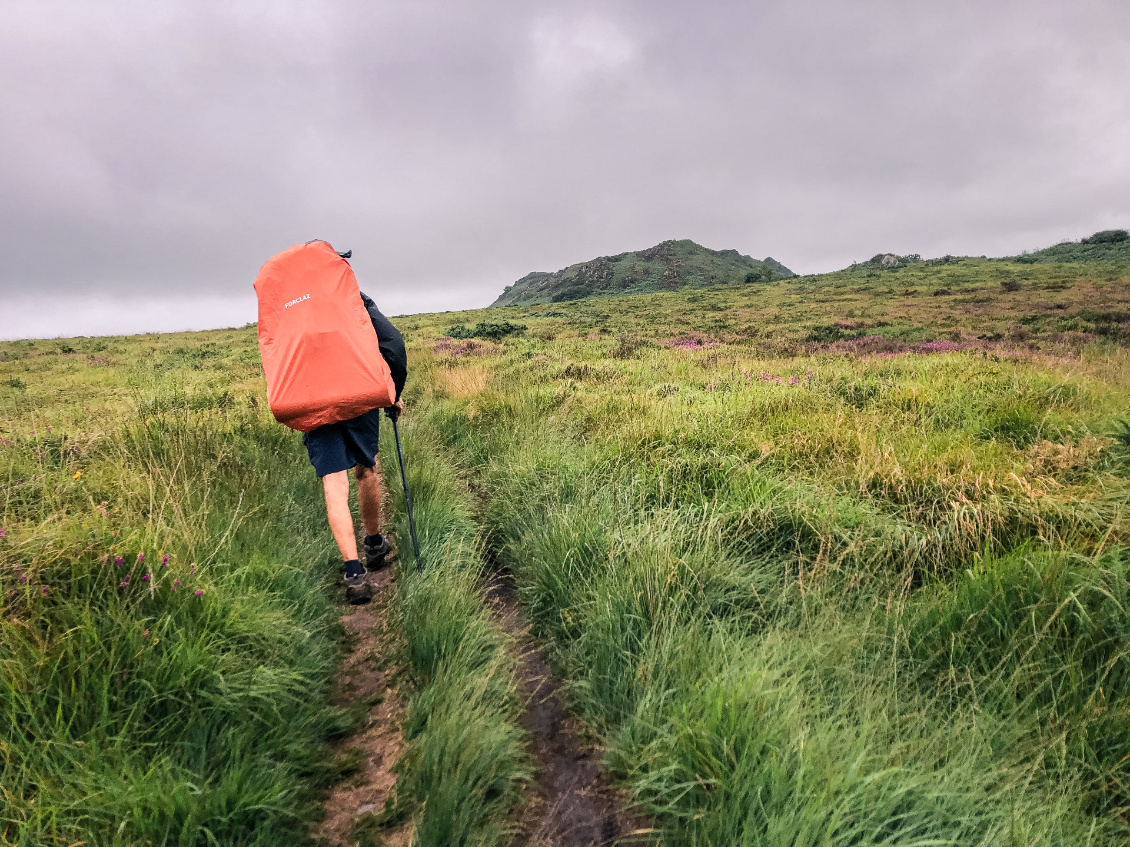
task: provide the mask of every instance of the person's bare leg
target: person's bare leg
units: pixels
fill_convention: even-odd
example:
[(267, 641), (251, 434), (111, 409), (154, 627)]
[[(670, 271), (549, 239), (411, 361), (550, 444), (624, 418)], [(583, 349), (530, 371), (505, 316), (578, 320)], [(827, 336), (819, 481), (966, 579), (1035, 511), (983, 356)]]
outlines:
[(342, 471), (321, 477), (325, 495), (328, 521), (344, 561), (358, 560), (357, 544), (352, 515), (349, 506), (349, 480), (347, 471)]
[(355, 466), (354, 471), (357, 480), (358, 490), (358, 496), (364, 529), (367, 536), (378, 535), (381, 531), (382, 520), (381, 507), (381, 475), (379, 463), (371, 468), (360, 465)]

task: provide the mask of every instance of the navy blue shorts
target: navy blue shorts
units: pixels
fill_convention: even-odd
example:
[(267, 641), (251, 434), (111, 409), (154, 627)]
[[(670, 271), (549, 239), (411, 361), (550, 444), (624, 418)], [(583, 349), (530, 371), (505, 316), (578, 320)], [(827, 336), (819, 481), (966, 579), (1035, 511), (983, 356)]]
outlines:
[(373, 468), (379, 448), (379, 423), (382, 410), (377, 408), (351, 419), (322, 426), (303, 434), (303, 441), (318, 477), (347, 470), (357, 465)]

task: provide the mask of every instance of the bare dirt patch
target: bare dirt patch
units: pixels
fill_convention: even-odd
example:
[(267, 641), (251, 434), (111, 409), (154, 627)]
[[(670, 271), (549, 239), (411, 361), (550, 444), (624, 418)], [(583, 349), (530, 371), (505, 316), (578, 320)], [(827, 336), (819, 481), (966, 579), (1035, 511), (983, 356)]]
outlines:
[(496, 576), (485, 590), (485, 598), (500, 627), (515, 638), (518, 654), (517, 682), (527, 704), (522, 723), (530, 738), (530, 752), (536, 766), (535, 777), (529, 788), (529, 803), (515, 810), (512, 820), (516, 833), (513, 844), (534, 847), (594, 847), (598, 845), (642, 845), (652, 842), (653, 825), (646, 818), (631, 811), (627, 795), (613, 787), (600, 765), (604, 750), (585, 736), (577, 722), (569, 716), (558, 693), (559, 681), (553, 677), (543, 650), (531, 636), (510, 583), (504, 577)]
[(335, 752), (348, 776), (331, 791), (325, 805), (326, 817), (313, 828), (311, 835), (321, 844), (334, 847), (368, 847), (379, 843), (383, 847), (404, 847), (411, 842), (411, 822), (380, 829), (379, 840), (368, 834), (372, 827), (363, 825), (380, 817), (395, 786), (396, 777), (391, 769), (405, 748), (401, 731), (404, 707), (395, 685), (397, 647), (394, 634), (387, 622), (392, 593), (392, 567), (368, 576), (374, 599), (367, 605), (344, 605), (341, 620), (352, 647), (339, 669), (335, 682), (334, 702), (343, 708), (362, 708), (366, 710), (358, 732), (335, 745)]

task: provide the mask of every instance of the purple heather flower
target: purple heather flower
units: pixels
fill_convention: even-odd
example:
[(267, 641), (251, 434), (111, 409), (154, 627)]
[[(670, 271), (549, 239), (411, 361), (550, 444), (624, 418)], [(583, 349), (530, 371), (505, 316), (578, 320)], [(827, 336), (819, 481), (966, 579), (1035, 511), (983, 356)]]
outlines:
[(6, 536), (6, 529), (2, 528), (0, 528), (0, 538), (2, 538)]
[(195, 592), (195, 596), (197, 596), (197, 597), (201, 596), (205, 593), (203, 589), (197, 589)]
[(194, 562), (190, 567), (190, 575), (194, 575), (196, 570), (196, 566)]
[(121, 566), (125, 563), (121, 556), (115, 556), (115, 567)]
[(800, 380), (799, 376), (794, 376), (790, 378), (790, 385), (794, 386), (798, 384)]
[(175, 586), (170, 589), (174, 594), (177, 590), (177, 589)]
[(146, 574), (142, 577), (143, 581), (149, 581), (151, 578), (151, 574)]
[(45, 585), (42, 589), (42, 594), (46, 596), (49, 592), (49, 588)]
[(181, 585), (181, 581), (178, 579), (174, 579), (173, 583), (174, 587), (177, 586)]
[(128, 587), (128, 581), (129, 580), (120, 582), (119, 587), (124, 588)]
[(22, 570), (22, 565), (16, 563), (13, 567), (16, 572), (17, 570), (17, 572)]
[(165, 553), (162, 557), (161, 564), (162, 567), (167, 567), (169, 559), (169, 555)]
[(140, 552), (137, 556), (137, 562), (140, 563), (144, 560), (144, 554)]
[(19, 580), (21, 584), (26, 584), (28, 581), (28, 577), (26, 574), (21, 576), (20, 580)]

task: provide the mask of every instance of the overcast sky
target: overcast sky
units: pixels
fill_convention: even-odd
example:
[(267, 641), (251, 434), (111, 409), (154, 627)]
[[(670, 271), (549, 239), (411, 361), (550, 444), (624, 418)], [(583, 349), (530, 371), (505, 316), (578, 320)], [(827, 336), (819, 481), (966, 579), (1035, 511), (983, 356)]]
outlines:
[(778, 260), (800, 273), (834, 270), (880, 251), (1003, 255), (1130, 224), (1130, 6), (1126, 0), (999, 1), (840, 0), (583, 2), (379, 0), (364, 2), (67, 2), (2, 0), (0, 21), (0, 337), (84, 335), (241, 325), (257, 317), (251, 281), (266, 258), (296, 242), (319, 237), (351, 250), (360, 284), (391, 314), (485, 306), (520, 275), (679, 238)]

